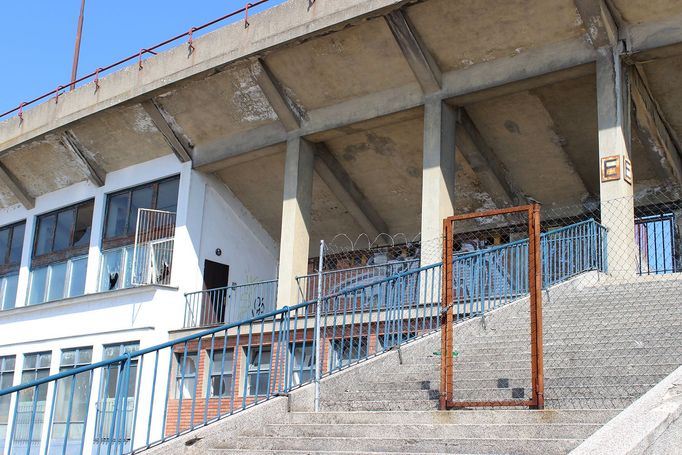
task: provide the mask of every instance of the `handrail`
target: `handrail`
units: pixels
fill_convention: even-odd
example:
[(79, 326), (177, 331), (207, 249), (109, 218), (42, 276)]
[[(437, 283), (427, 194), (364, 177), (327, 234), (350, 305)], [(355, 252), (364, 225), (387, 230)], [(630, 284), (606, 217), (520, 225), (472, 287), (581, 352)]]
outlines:
[(21, 103), (16, 107), (0, 114), (1, 118), (18, 111), (19, 118), (23, 120), (22, 116), (23, 108), (54, 95), (58, 98), (62, 94), (65, 89), (95, 77), (94, 81), (99, 89), (99, 74), (137, 59), (139, 67), (141, 69), (142, 55), (147, 54), (156, 55), (156, 50), (162, 47), (185, 37), (189, 37), (188, 46), (194, 50), (193, 34), (206, 28), (242, 13), (245, 13), (245, 26), (248, 27), (248, 10), (271, 0), (258, 0), (251, 3), (247, 3), (244, 7), (196, 27), (192, 27), (186, 32), (174, 36), (162, 42), (150, 47), (140, 49), (140, 51), (107, 66), (98, 68), (94, 71), (88, 74), (66, 84), (58, 85), (56, 89), (48, 92), (29, 101)]
[(272, 280), (267, 280), (251, 283), (238, 284), (221, 287), (202, 290), (189, 292), (184, 294), (185, 297), (192, 295), (224, 290), (235, 289), (260, 285), (276, 283), (279, 280), (275, 279), (270, 279)]
[[(114, 446), (117, 453), (137, 452), (294, 389), (313, 381), (312, 369), (317, 368), (314, 378), (330, 374), (413, 339), (438, 330), (441, 312), (442, 265), (437, 263), (402, 272), (371, 283), (351, 287), (317, 299), (274, 310), (261, 315), (207, 329), (153, 346), (14, 386), (0, 392), (0, 397), (15, 394), (8, 431), (10, 444), (24, 445), (24, 432), (35, 436), (32, 425), (27, 429), (26, 418), (34, 421), (39, 412), (41, 425), (54, 425), (56, 400), (68, 400), (69, 410), (76, 399), (79, 406), (95, 402), (96, 417), (86, 415), (83, 429), (97, 427), (93, 444)], [(524, 239), (507, 244), (514, 262), (508, 262), (506, 253), (499, 255), (501, 248), (483, 250), (455, 259), (465, 264), (460, 273), (470, 281), (461, 285), (463, 298), (453, 303), (457, 321), (477, 316), (521, 297), (527, 285), (501, 282), (486, 272), (496, 267), (505, 273), (514, 273), (528, 266)], [(588, 237), (570, 234), (558, 244), (560, 258), (564, 248), (590, 247), (598, 257), (604, 244), (593, 236), (603, 233), (590, 227)], [(594, 266), (591, 258), (555, 276), (556, 280), (565, 280), (578, 269)], [(87, 386), (76, 389), (68, 380), (84, 373)], [(316, 324), (315, 313), (319, 308), (327, 315)], [(37, 398), (47, 383), (53, 392)], [(324, 343), (330, 349), (316, 350), (316, 343)], [(480, 261), (475, 257), (480, 255), (496, 256)], [(62, 439), (64, 444), (71, 440), (68, 432)], [(66, 396), (56, 392), (67, 386)], [(220, 408), (226, 399), (230, 407)], [(143, 435), (136, 439), (135, 428)]]

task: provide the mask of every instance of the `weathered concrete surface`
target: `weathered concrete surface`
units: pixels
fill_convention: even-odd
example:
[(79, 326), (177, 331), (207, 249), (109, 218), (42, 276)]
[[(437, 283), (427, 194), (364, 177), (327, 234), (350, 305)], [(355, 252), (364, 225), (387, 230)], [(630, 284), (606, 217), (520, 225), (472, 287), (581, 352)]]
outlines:
[[(279, 238), (284, 167), (275, 156), (289, 138), (301, 136), (326, 145), (392, 232), (414, 236), (420, 232), (424, 93), (383, 16), (400, 7), (441, 74), (441, 90), (430, 94), (456, 107), (465, 106), (482, 135), (519, 184), (520, 192), (551, 206), (577, 205), (598, 195), (595, 62), (597, 56), (572, 0), (516, 0), (512, 2), (360, 0), (330, 1), (292, 0), (252, 17), (246, 30), (241, 21), (194, 40), (195, 51), (189, 56), (185, 44), (145, 60), (141, 71), (136, 64), (101, 79), (99, 91), (91, 83), (25, 112), (21, 125), (16, 117), (0, 123), (0, 159), (34, 198), (89, 177), (48, 135), (59, 135), (67, 126), (104, 173), (173, 152), (139, 103), (152, 98), (167, 115), (168, 123), (194, 145), (192, 159), (195, 167), (207, 172), (217, 172), (274, 238)], [(682, 3), (666, 0), (625, 2), (608, 1), (623, 38), (636, 50), (682, 42), (682, 27), (674, 21), (682, 15)], [(682, 47), (672, 46), (651, 51), (627, 58), (639, 61), (655, 98), (676, 136), (682, 125), (678, 108), (682, 90), (677, 76)], [(342, 233), (353, 236), (361, 231), (348, 210), (325, 185), (314, 178), (310, 245)], [(481, 180), (458, 155), (455, 206), (468, 210), (497, 207), (505, 202), (488, 176)], [(665, 186), (650, 155), (633, 133), (633, 161), (637, 193)], [(269, 68), (269, 76), (282, 97), (278, 110), (289, 109), (300, 121), (299, 128), (285, 127), (258, 83), (262, 69), (256, 57)], [(0, 204), (6, 207), (18, 203), (8, 188), (0, 182)], [(16, 163), (31, 160), (30, 173)], [(49, 165), (63, 155), (58, 166)], [(36, 152), (47, 159), (36, 160)]]
[(570, 455), (621, 454), (646, 454), (678, 453), (682, 444), (682, 439), (673, 440), (672, 436), (680, 434), (680, 425), (682, 413), (682, 367), (680, 367), (600, 429), (573, 451)]

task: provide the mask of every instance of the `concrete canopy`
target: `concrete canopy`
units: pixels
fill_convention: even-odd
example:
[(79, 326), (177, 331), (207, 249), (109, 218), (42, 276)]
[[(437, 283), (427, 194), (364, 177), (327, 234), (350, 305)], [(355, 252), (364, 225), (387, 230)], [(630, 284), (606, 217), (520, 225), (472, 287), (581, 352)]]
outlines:
[[(64, 165), (74, 160), (55, 138), (68, 128), (84, 147), (84, 153), (105, 173), (173, 152), (140, 103), (151, 100), (162, 110), (169, 129), (192, 145), (191, 155), (197, 169), (218, 174), (274, 238), (278, 239), (280, 229), (284, 142), (293, 135), (324, 144), (392, 233), (417, 234), (419, 229), (424, 94), (413, 70), (383, 16), (401, 8), (423, 54), (431, 56), (442, 73), (440, 90), (429, 96), (440, 96), (465, 111), (480, 138), (463, 153), (457, 153), (457, 210), (475, 210), (508, 204), (509, 199), (530, 196), (553, 206), (576, 205), (598, 196), (596, 90), (593, 62), (597, 58), (574, 0), (454, 1), (349, 0), (345, 2), (293, 0), (251, 18), (247, 31), (240, 22), (195, 39), (195, 50), (189, 58), (184, 45), (146, 60), (143, 69), (127, 68), (101, 79), (99, 91), (89, 84), (24, 113), (23, 123), (14, 117), (0, 124), (0, 160), (22, 183), (32, 198), (89, 178), (80, 167)], [(605, 0), (628, 46), (650, 52), (651, 43), (682, 43), (680, 30), (669, 23), (682, 15), (682, 3), (670, 0)], [(674, 140), (682, 127), (682, 118), (677, 110), (682, 92), (678, 76), (682, 49), (650, 62), (638, 62)], [(363, 229), (326, 183), (315, 176), (311, 244), (339, 233), (360, 233)], [(637, 190), (650, 190), (666, 182), (646, 144), (633, 133), (632, 155)], [(479, 174), (483, 162), (467, 162), (483, 143), (509, 175)], [(289, 109), (300, 124), (285, 128), (276, 110)], [(0, 204), (6, 207), (17, 202), (5, 184), (0, 183)], [(267, 67), (270, 86), (265, 88), (258, 72)], [(510, 194), (506, 180), (512, 181), (515, 194)], [(274, 106), (272, 96), (279, 97), (279, 106)]]

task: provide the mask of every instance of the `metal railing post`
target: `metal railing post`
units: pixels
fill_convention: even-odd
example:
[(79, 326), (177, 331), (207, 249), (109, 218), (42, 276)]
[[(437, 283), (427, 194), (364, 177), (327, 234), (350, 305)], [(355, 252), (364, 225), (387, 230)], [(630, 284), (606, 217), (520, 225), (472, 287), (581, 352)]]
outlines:
[(324, 254), (325, 244), (323, 239), (320, 242), (318, 272), (317, 295), (315, 321), (314, 333), (315, 343), (315, 385), (314, 408), (315, 412), (319, 412), (320, 408), (320, 388), (321, 366), (321, 351), (320, 332), (321, 316), (322, 294), (322, 275), (324, 263)]

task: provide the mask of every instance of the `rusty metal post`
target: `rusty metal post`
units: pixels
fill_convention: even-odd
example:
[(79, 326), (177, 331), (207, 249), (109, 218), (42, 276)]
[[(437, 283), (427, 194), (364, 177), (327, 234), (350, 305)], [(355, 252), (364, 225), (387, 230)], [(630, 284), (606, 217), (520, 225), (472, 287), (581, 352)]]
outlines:
[(443, 250), (442, 283), (441, 322), (441, 358), (440, 387), (439, 408), (446, 411), (448, 402), (452, 400), (453, 374), (452, 354), (453, 350), (453, 326), (452, 307), (451, 303), (453, 298), (452, 279), (452, 254), (453, 235), (452, 226), (453, 222), (449, 219), (445, 219), (443, 227)]
[(542, 279), (540, 227), (540, 205), (535, 201), (529, 208), (528, 212), (529, 242), (529, 279), (530, 301), (531, 339), (531, 366), (533, 394), (531, 407), (537, 409), (544, 409), (544, 375), (542, 329)]
[(84, 17), (85, 0), (82, 0), (81, 3), (80, 12), (77, 29), (77, 33), (75, 45), (74, 55), (72, 69), (70, 90), (74, 90), (75, 86), (75, 82), (77, 78), (77, 73), (79, 58), (81, 40)]

